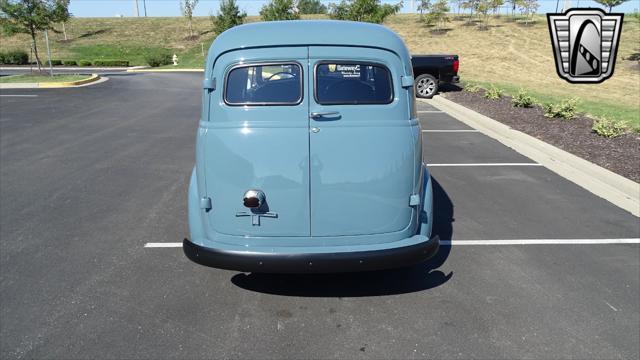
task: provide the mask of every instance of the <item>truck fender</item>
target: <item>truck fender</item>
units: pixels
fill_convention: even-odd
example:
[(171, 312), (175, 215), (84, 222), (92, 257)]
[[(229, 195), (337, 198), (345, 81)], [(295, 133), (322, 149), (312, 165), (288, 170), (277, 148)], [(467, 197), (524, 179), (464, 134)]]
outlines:
[(430, 238), (432, 231), (434, 214), (433, 201), (433, 197), (431, 177), (426, 165), (422, 164), (423, 178), (423, 193), (421, 207), (421, 212), (419, 217), (420, 223), (420, 227), (419, 231), (420, 235), (424, 235), (428, 238)]
[(192, 242), (199, 245), (204, 245), (203, 240), (205, 237), (203, 218), (202, 217), (204, 212), (200, 207), (200, 203), (197, 179), (195, 165), (190, 178), (188, 193), (188, 217), (191, 243)]

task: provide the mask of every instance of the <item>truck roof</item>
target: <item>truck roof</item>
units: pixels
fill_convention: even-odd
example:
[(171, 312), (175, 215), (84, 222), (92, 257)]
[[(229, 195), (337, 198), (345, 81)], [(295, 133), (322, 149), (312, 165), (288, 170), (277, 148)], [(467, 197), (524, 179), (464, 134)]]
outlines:
[(397, 34), (385, 27), (377, 24), (347, 21), (325, 20), (297, 20), (293, 21), (278, 21), (250, 23), (234, 27), (224, 32), (217, 37), (209, 49), (207, 63), (211, 64), (217, 57), (223, 53), (237, 49), (263, 47), (280, 46), (357, 46), (383, 48), (396, 53), (404, 62), (409, 61), (410, 56), (404, 42)]

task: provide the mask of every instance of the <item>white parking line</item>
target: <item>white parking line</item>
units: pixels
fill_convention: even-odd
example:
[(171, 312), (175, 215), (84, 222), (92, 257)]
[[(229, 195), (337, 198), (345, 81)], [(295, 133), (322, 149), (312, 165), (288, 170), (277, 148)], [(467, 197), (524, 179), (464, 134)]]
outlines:
[(479, 132), (479, 130), (471, 129), (467, 129), (463, 130), (422, 130), (423, 133), (468, 133), (475, 133)]
[(481, 166), (535, 166), (542, 166), (541, 164), (535, 163), (454, 163), (448, 164), (427, 164), (428, 167), (448, 167)]
[(38, 97), (38, 95), (28, 95), (6, 94), (0, 94), (0, 97)]
[(146, 248), (169, 248), (182, 247), (182, 242), (165, 242), (163, 243), (147, 243), (143, 246)]
[(577, 245), (610, 244), (640, 244), (640, 238), (617, 238), (615, 239), (520, 239), (498, 240), (441, 240), (441, 245), (452, 245), (456, 246), (465, 245), (469, 245), (473, 246), (478, 245), (552, 245), (562, 244)]
[[(519, 239), (497, 240), (441, 240), (440, 245), (467, 246), (473, 246), (490, 245), (494, 246), (507, 245), (587, 245), (610, 244), (640, 244), (640, 238), (616, 238), (612, 239)], [(182, 247), (182, 242), (166, 242), (164, 243), (147, 243), (143, 246), (146, 248), (177, 248)]]

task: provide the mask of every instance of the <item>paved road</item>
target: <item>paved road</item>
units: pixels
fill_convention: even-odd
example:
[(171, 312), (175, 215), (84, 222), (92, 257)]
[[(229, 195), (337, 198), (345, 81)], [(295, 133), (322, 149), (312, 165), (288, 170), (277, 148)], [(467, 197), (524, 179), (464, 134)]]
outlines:
[[(34, 97), (0, 97), (0, 358), (199, 358), (203, 357), (306, 358), (638, 358), (640, 351), (640, 245), (613, 245), (444, 246), (435, 259), (407, 270), (341, 275), (289, 276), (246, 274), (202, 267), (187, 260), (179, 248), (145, 249), (146, 242), (179, 242), (187, 233), (185, 199), (199, 112), (200, 74), (129, 74), (83, 89), (0, 91), (0, 95), (38, 95)], [(446, 240), (511, 239), (640, 238), (638, 219), (539, 166), (478, 167), (477, 163), (532, 163), (528, 159), (477, 132), (425, 132), (425, 155), (435, 180), (436, 233)], [(423, 103), (421, 117), (425, 130), (473, 130)]]

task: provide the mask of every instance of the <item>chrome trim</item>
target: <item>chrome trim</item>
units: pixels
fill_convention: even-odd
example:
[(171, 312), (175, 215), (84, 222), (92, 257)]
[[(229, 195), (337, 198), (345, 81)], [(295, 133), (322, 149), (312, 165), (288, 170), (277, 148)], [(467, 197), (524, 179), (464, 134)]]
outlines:
[(310, 114), (310, 118), (315, 119), (321, 118), (324, 117), (336, 117), (340, 115), (340, 112), (336, 111), (329, 111), (327, 112), (311, 112)]
[(250, 207), (251, 208), (255, 208), (259, 209), (261, 207), (265, 204), (266, 196), (263, 191), (259, 190), (249, 189), (251, 190), (246, 191), (243, 197), (243, 204), (245, 204), (245, 207), (249, 207), (249, 206), (246, 205), (246, 200), (249, 199), (257, 199), (258, 203), (259, 204), (255, 207)]
[(272, 212), (260, 213), (238, 212), (237, 212), (235, 216), (238, 217), (246, 217), (251, 216), (252, 220), (252, 226), (260, 226), (260, 219), (261, 217), (274, 218), (278, 218), (278, 214)]

